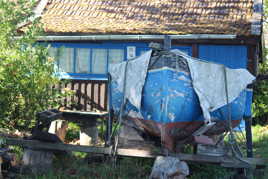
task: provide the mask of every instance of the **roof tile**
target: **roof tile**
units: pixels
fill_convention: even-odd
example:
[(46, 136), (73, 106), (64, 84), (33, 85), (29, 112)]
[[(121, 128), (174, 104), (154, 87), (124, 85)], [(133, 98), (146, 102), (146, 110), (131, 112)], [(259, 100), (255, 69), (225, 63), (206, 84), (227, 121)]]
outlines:
[(253, 11), (253, 0), (131, 0), (71, 0), (52, 0), (47, 6), (43, 14), (42, 19), (46, 33), (77, 33), (97, 34), (102, 33), (125, 34), (213, 34), (226, 34), (249, 35), (251, 30), (251, 22)]

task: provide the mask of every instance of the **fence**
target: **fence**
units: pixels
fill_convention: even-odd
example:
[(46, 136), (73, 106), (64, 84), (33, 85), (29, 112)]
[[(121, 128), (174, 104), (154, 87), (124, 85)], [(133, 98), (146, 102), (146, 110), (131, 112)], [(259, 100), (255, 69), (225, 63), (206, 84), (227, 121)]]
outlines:
[(70, 80), (66, 82), (64, 82), (59, 85), (60, 88), (68, 88), (76, 92), (75, 93), (72, 97), (66, 97), (62, 102), (62, 106), (66, 109), (70, 110), (85, 111), (107, 111), (108, 107), (107, 100), (108, 102), (108, 81), (104, 80)]

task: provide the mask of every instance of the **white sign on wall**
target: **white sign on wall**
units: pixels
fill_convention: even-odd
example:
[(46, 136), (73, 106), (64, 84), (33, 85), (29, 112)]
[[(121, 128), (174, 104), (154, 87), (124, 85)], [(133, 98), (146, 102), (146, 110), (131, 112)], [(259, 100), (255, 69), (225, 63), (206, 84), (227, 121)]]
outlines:
[(127, 59), (132, 59), (136, 57), (136, 47), (134, 46), (128, 46), (127, 49)]

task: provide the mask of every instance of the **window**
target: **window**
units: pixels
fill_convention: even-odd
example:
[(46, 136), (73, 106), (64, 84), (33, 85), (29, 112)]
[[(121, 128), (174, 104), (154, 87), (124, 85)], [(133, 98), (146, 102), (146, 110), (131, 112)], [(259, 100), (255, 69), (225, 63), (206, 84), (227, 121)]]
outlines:
[(49, 55), (55, 58), (60, 72), (65, 72), (71, 75), (80, 74), (105, 75), (108, 69), (108, 65), (111, 64), (120, 62), (124, 60), (124, 49), (122, 48), (118, 49), (114, 48), (113, 49), (103, 48), (97, 48), (83, 47), (79, 48), (73, 47), (66, 47), (61, 46), (57, 47), (49, 47)]
[[(64, 78), (76, 78), (80, 79), (97, 78), (107, 78), (106, 74), (108, 70), (109, 65), (112, 64), (121, 62), (127, 58), (128, 50), (130, 46), (134, 49), (133, 56), (138, 56), (144, 53), (149, 50), (147, 43), (130, 43), (112, 42), (90, 43), (64, 43), (56, 42), (51, 44), (52, 46), (49, 50), (49, 55), (55, 58), (55, 60), (61, 76)], [(179, 49), (184, 51), (191, 55), (191, 46), (174, 46), (171, 48)]]
[(65, 72), (72, 73), (74, 70), (73, 58), (74, 54), (74, 48), (60, 48), (59, 51), (59, 57), (58, 62), (59, 70)]
[(50, 47), (48, 50), (48, 52), (49, 56), (54, 58), (54, 60), (58, 60), (56, 59), (57, 55), (57, 48), (54, 47)]
[(109, 57), (109, 63), (112, 64), (122, 62), (124, 59), (124, 50), (120, 49), (109, 49), (109, 54), (108, 59)]
[(105, 74), (107, 71), (107, 50), (105, 49), (92, 49), (92, 73), (95, 74)]
[(84, 48), (77, 48), (76, 51), (76, 56), (75, 60), (76, 58), (75, 71), (77, 73), (90, 73), (90, 67), (91, 69), (90, 60), (90, 52), (92, 52), (88, 49)]

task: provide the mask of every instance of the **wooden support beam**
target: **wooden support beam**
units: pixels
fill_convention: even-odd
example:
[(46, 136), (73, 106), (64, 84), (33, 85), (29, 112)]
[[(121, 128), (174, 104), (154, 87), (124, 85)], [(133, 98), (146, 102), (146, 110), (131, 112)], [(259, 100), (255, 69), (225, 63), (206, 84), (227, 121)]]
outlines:
[(192, 56), (195, 58), (199, 58), (199, 48), (198, 44), (192, 44)]
[[(178, 153), (179, 154), (170, 153), (170, 156), (174, 157), (178, 157), (180, 160), (188, 162), (205, 163), (217, 164), (229, 168), (247, 168), (254, 167), (261, 168), (265, 167), (265, 162), (263, 159), (251, 158), (243, 158), (243, 161), (235, 159), (234, 157), (226, 156), (221, 156), (221, 157), (201, 155), (186, 154)], [(17, 145), (23, 147), (29, 147), (33, 149), (51, 150), (70, 151), (77, 151), (90, 153), (107, 154), (109, 155), (113, 153), (112, 147), (97, 147), (81, 146), (59, 143), (52, 143), (42, 142), (30, 140), (26, 140), (14, 138), (5, 138), (7, 145)], [(125, 149), (119, 148), (117, 151), (117, 155), (122, 156), (131, 157), (154, 158), (158, 156), (164, 156), (164, 154), (159, 152), (151, 151), (147, 150), (131, 149)]]
[(2, 173), (2, 166), (3, 160), (1, 156), (0, 157), (0, 179), (4, 179)]
[(77, 151), (90, 153), (107, 154), (111, 154), (112, 152), (112, 148), (110, 147), (94, 147), (82, 146), (74, 145), (59, 143), (55, 143), (43, 142), (32, 140), (28, 140), (13, 138), (5, 138), (7, 146), (8, 145), (17, 145), (22, 147), (26, 147), (39, 150), (51, 150), (56, 151), (54, 150), (65, 151)]

